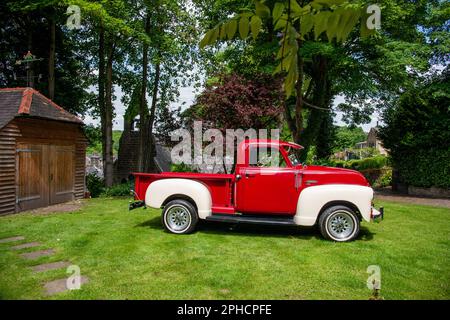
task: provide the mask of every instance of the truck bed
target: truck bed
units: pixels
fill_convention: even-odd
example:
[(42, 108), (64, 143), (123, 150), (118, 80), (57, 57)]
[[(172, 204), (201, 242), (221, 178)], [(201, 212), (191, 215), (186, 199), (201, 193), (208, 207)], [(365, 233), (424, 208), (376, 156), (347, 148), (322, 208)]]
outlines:
[(230, 174), (193, 173), (187, 172), (164, 172), (160, 173), (133, 173), (135, 180), (135, 200), (144, 200), (146, 191), (149, 185), (154, 181), (164, 179), (172, 179), (177, 178), (195, 180), (205, 185), (210, 191), (212, 198), (212, 210), (214, 213), (229, 214), (234, 214), (235, 212), (233, 204), (234, 186), (234, 175)]

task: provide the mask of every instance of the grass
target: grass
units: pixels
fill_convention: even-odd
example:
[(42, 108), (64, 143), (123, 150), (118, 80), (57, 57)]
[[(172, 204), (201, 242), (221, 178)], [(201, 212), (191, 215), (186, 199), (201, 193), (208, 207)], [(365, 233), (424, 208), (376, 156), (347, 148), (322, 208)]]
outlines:
[[(34, 261), (24, 260), (8, 248), (13, 244), (0, 244), (0, 299), (46, 299), (42, 288), (45, 282), (67, 276), (64, 269), (34, 274), (27, 267), (52, 261), (67, 260), (81, 267), (81, 274), (89, 277), (91, 281), (80, 289), (55, 295), (50, 299), (368, 299), (372, 293), (366, 286), (368, 265), (381, 266), (381, 295), (386, 299), (449, 299), (450, 259), (450, 209), (384, 202), (386, 217), (381, 224), (362, 223), (361, 237), (352, 243), (335, 243), (323, 240), (316, 229), (306, 229), (254, 226), (239, 226), (233, 230), (225, 224), (202, 224), (194, 234), (182, 236), (166, 233), (161, 226), (159, 210), (143, 209), (127, 212), (127, 199), (103, 199), (86, 200), (85, 207), (75, 212), (44, 215), (25, 213), (0, 218), (0, 238), (18, 235), (26, 236), (26, 241), (40, 241), (44, 248), (54, 248), (57, 254)], [(32, 248), (23, 252), (37, 250)]]

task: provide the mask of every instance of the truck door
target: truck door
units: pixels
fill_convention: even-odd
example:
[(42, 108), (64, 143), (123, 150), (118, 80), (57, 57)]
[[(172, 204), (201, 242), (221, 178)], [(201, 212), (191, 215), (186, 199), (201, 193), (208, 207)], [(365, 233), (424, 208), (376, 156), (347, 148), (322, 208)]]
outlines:
[(249, 162), (244, 166), (239, 168), (240, 179), (236, 183), (236, 210), (243, 213), (266, 214), (295, 214), (299, 192), (299, 185), (300, 174), (299, 169), (288, 166), (285, 158), (278, 148), (270, 147), (261, 147), (256, 145), (254, 146), (249, 146)]

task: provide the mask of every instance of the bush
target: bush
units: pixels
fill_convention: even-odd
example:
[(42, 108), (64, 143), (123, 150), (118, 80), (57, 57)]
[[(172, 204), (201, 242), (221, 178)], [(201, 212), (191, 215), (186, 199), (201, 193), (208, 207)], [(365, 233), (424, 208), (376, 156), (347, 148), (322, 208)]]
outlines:
[(392, 182), (392, 169), (390, 167), (383, 171), (383, 172), (372, 185), (377, 188), (382, 188), (390, 186)]
[(171, 171), (174, 172), (197, 172), (199, 171), (193, 168), (193, 167), (189, 165), (184, 163), (179, 163), (181, 164), (172, 164), (171, 167)]
[(360, 171), (364, 170), (373, 169), (378, 169), (383, 167), (387, 165), (388, 163), (388, 158), (383, 156), (374, 156), (376, 157), (372, 157), (358, 160), (351, 160), (344, 163), (344, 167), (347, 168)]
[(105, 188), (101, 194), (101, 197), (112, 197), (125, 196), (129, 196), (131, 191), (132, 187), (130, 183), (121, 183), (123, 184), (118, 184), (108, 188)]
[(378, 156), (362, 159), (345, 161), (341, 160), (327, 160), (323, 159), (315, 162), (316, 165), (320, 165), (327, 166), (344, 168), (351, 169), (359, 171), (373, 169), (379, 169), (389, 165), (389, 158), (380, 155)]
[(96, 174), (91, 173), (86, 175), (86, 184), (87, 188), (90, 193), (91, 197), (94, 198), (98, 197), (103, 191), (104, 187), (104, 182), (102, 178), (97, 176)]

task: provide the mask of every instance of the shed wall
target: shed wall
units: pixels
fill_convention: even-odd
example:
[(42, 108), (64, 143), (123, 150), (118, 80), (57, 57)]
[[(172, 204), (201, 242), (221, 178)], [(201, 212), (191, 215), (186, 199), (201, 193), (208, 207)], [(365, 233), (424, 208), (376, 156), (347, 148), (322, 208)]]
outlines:
[(18, 212), (19, 210), (16, 202), (18, 190), (17, 174), (27, 174), (17, 172), (16, 161), (16, 148), (18, 143), (30, 143), (56, 145), (74, 145), (75, 161), (74, 194), (74, 199), (78, 199), (83, 198), (85, 189), (85, 157), (87, 140), (82, 132), (80, 125), (71, 123), (32, 118), (15, 118), (0, 130), (0, 215)]

